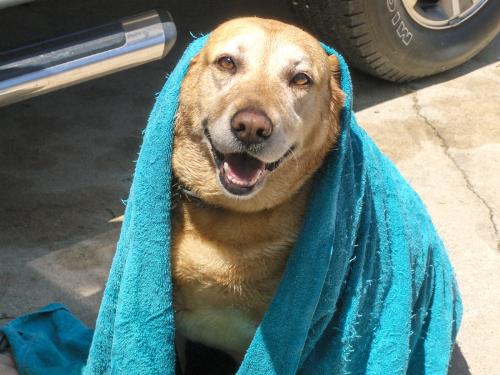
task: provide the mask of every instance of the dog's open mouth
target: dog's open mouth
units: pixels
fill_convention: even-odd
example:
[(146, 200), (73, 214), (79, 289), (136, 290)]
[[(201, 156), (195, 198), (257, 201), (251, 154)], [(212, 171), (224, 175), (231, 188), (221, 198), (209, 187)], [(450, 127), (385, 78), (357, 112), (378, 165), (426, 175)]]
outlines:
[(210, 148), (218, 171), (218, 176), (223, 187), (232, 194), (242, 196), (251, 194), (260, 183), (264, 180), (265, 176), (277, 168), (288, 155), (293, 151), (293, 147), (289, 149), (287, 153), (277, 161), (270, 163), (266, 163), (254, 157), (247, 153), (234, 153), (224, 154), (218, 151), (212, 143), (208, 129), (205, 132), (210, 144)]
[(263, 179), (268, 172), (265, 163), (245, 153), (241, 154), (230, 154), (222, 155), (221, 161), (218, 166), (219, 171), (218, 171), (220, 180), (225, 189), (234, 194), (239, 195), (245, 195), (250, 193)]

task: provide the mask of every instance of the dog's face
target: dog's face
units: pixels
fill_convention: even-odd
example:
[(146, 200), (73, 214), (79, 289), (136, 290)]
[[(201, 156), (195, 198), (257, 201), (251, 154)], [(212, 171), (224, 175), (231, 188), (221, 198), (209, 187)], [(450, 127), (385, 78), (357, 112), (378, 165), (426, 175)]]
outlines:
[(254, 18), (243, 18), (227, 22), (213, 32), (204, 48), (193, 60), (182, 85), (176, 122), (173, 161), (174, 172), (178, 179), (202, 199), (213, 204), (240, 211), (254, 211), (272, 207), (283, 202), (299, 189), (320, 165), (327, 152), (334, 144), (339, 132), (339, 113), (344, 99), (338, 83), (338, 64), (335, 57), (328, 57), (320, 45), (313, 37), (299, 29), (277, 21)]

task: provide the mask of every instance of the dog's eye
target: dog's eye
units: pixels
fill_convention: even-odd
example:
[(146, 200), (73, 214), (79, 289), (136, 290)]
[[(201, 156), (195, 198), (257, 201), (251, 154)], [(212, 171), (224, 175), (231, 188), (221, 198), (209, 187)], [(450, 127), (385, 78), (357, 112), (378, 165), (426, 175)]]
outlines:
[(298, 73), (292, 78), (291, 83), (295, 85), (300, 86), (310, 85), (312, 82), (312, 80), (307, 74), (303, 73)]
[(234, 70), (236, 66), (232, 57), (228, 56), (222, 56), (217, 60), (217, 64), (223, 69), (225, 70), (232, 71)]

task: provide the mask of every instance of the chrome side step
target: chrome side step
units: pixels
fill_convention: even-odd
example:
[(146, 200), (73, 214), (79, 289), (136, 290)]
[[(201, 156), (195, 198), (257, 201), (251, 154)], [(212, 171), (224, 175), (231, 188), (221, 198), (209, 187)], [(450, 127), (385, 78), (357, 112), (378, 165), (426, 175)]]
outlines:
[(52, 91), (162, 58), (172, 49), (176, 39), (176, 30), (174, 22), (168, 12), (149, 11), (138, 15), (122, 19), (116, 22), (70, 34), (57, 38), (3, 52), (0, 52), (0, 107), (9, 104)]
[(5, 8), (11, 7), (25, 3), (32, 2), (35, 0), (0, 0), (0, 9)]

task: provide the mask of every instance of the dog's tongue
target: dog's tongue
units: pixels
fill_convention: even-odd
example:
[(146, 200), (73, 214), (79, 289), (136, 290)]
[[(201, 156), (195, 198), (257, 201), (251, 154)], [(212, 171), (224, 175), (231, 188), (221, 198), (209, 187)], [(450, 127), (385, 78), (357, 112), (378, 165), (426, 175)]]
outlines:
[(241, 186), (251, 186), (256, 184), (261, 174), (265, 168), (265, 163), (246, 154), (227, 154), (223, 164), (224, 172), (228, 180), (232, 183)]

